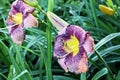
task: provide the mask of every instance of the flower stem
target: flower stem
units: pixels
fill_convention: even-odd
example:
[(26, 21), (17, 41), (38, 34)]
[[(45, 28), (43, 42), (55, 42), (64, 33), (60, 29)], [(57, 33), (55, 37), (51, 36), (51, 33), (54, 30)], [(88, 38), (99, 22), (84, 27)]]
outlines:
[[(47, 39), (47, 52), (46, 65), (46, 72), (48, 80), (52, 80), (52, 76), (51, 65), (51, 56), (52, 58), (51, 51), (51, 30), (49, 26), (48, 28), (47, 26), (46, 31), (47, 35), (46, 33)], [(48, 24), (49, 24), (49, 23), (48, 22)]]
[(42, 9), (39, 4), (36, 6), (38, 10), (46, 16), (46, 12), (43, 10)]
[(0, 72), (0, 76), (1, 76), (5, 79), (7, 80), (7, 77), (1, 73)]
[[(49, 21), (48, 19), (47, 21), (48, 27), (47, 25), (46, 30), (47, 44), (47, 52), (46, 56), (47, 56), (45, 65), (47, 77), (47, 80), (53, 80), (51, 66), (52, 56), (52, 52), (51, 54), (52, 50), (51, 52), (52, 48), (52, 41), (51, 43), (52, 38), (51, 33), (52, 33), (51, 28), (52, 27), (50, 22)], [(53, 4), (54, 0), (48, 0), (48, 11), (52, 11), (53, 9)]]
[[(52, 41), (50, 40), (52, 40), (51, 36), (52, 38), (51, 33), (52, 33), (51, 28), (51, 22), (50, 24), (49, 20), (47, 20), (47, 24), (45, 23), (47, 27), (46, 28), (46, 33), (47, 43), (47, 47), (46, 58), (44, 58), (45, 60), (45, 66), (47, 78), (47, 80), (53, 80), (52, 75), (51, 64), (52, 56), (52, 52), (51, 54), (52, 50), (51, 52), (52, 48), (52, 43), (51, 45)], [(51, 5), (53, 2), (53, 0), (48, 0), (48, 11), (52, 11), (53, 9), (53, 5)], [(47, 17), (47, 15), (45, 11), (43, 10), (42, 9), (39, 5), (40, 4), (36, 5), (36, 8)], [(42, 55), (42, 57), (43, 57), (43, 56)], [(40, 76), (41, 76), (41, 75), (40, 74)]]

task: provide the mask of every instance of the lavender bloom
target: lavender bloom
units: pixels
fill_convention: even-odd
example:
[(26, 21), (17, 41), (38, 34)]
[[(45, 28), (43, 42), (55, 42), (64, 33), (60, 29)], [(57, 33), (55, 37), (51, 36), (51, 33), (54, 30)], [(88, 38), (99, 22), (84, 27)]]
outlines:
[(70, 25), (58, 17), (53, 13), (52, 12), (48, 12), (47, 14), (49, 19), (53, 25), (59, 29), (59, 31), (58, 35), (55, 40), (54, 49), (54, 58), (55, 56), (58, 60), (58, 62), (65, 71), (68, 72), (68, 71), (73, 72), (77, 74), (81, 73), (82, 72), (86, 72), (88, 69), (88, 56), (86, 56), (90, 53), (93, 53), (94, 51), (94, 41), (92, 37), (91, 37), (89, 32), (87, 32), (78, 26), (74, 25)]
[(6, 21), (6, 23), (8, 27), (9, 34), (13, 41), (17, 44), (21, 44), (23, 42), (25, 37), (24, 28), (25, 26), (27, 28), (34, 27), (38, 26), (38, 21), (37, 20), (32, 14), (34, 10), (34, 8), (24, 3), (23, 0), (17, 0), (12, 3), (10, 11)]

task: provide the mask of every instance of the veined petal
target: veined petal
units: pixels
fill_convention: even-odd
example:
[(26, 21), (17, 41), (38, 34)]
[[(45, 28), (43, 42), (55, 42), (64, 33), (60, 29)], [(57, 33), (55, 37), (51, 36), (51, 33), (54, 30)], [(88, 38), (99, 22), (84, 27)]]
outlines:
[(61, 58), (63, 58), (67, 56), (68, 54), (67, 53), (63, 48), (63, 47), (65, 40), (70, 39), (64, 35), (60, 35), (56, 37), (54, 47), (54, 57)]
[(11, 8), (9, 14), (9, 16), (13, 15), (19, 12), (19, 11), (14, 8), (15, 5), (17, 4), (18, 0), (16, 0), (12, 3)]
[(28, 28), (33, 27), (37, 27), (38, 25), (38, 21), (33, 15), (29, 13), (28, 15), (24, 20), (24, 27)]
[(17, 0), (14, 2), (13, 3), (11, 6), (10, 14), (11, 13), (12, 15), (13, 11), (22, 12), (22, 13), (24, 17), (27, 16), (27, 13), (32, 13), (34, 11), (34, 7), (32, 7), (24, 3), (23, 0)]
[(22, 44), (22, 42), (23, 42), (25, 37), (23, 28), (18, 26), (13, 26), (15, 27), (10, 27), (8, 28), (10, 36), (14, 43), (18, 44)]
[(78, 70), (76, 72), (77, 74), (88, 71), (88, 59), (86, 54), (83, 54), (83, 55), (78, 64)]
[(71, 54), (67, 56), (66, 55), (65, 62), (65, 63), (68, 69), (68, 71), (73, 72), (75, 72), (77, 74), (84, 72), (86, 72), (88, 69), (88, 58), (86, 53), (84, 52), (86, 51), (80, 51), (79, 54), (78, 54), (74, 57), (72, 57), (72, 54)]
[(63, 59), (58, 59), (58, 62), (60, 65), (65, 71), (65, 72), (69, 72), (68, 71), (67, 67), (65, 63), (65, 58), (61, 58)]
[(8, 17), (6, 20), (6, 24), (9, 26), (16, 24)]
[(24, 3), (24, 5), (25, 9), (23, 13), (27, 15), (27, 13), (32, 13), (35, 9), (35, 8), (28, 5)]
[(61, 30), (69, 25), (69, 24), (62, 19), (58, 17), (58, 16), (51, 12), (47, 12), (47, 15), (50, 21), (53, 25), (54, 26), (60, 31)]
[(76, 36), (80, 43), (81, 44), (83, 44), (85, 39), (86, 35), (87, 32), (80, 27), (75, 25), (69, 25), (66, 29), (66, 33), (64, 33), (70, 36), (73, 35), (71, 36)]
[(84, 48), (87, 53), (87, 54), (95, 52), (94, 51), (94, 41), (92, 37), (90, 37), (90, 34), (87, 34), (86, 37), (86, 39), (83, 45)]

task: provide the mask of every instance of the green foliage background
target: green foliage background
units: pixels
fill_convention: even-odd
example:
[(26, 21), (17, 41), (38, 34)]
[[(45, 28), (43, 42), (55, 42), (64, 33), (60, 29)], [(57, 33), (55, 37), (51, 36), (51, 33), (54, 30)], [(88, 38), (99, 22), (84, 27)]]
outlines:
[[(56, 58), (50, 57), (47, 60), (48, 56), (52, 56), (53, 50), (53, 45), (50, 46), (48, 41), (51, 37), (51, 42), (54, 43), (55, 36), (57, 35), (57, 30), (49, 23), (44, 15), (45, 14), (40, 13), (39, 12), (37, 16), (39, 21), (39, 25), (38, 28), (26, 29), (25, 30), (26, 34), (26, 38), (23, 44), (18, 46), (13, 43), (9, 37), (7, 27), (5, 21), (9, 11), (11, 3), (15, 0), (0, 0), (0, 80), (52, 80), (50, 79), (59, 80), (111, 80), (120, 80), (120, 66), (119, 68), (120, 62), (120, 1), (118, 0), (113, 0), (114, 5), (116, 5), (117, 9), (115, 14), (112, 16), (107, 15), (103, 13), (99, 10), (99, 4), (103, 4), (106, 5), (107, 0), (55, 0), (53, 5), (51, 6), (54, 6), (53, 12), (60, 17), (66, 21), (70, 24), (78, 25), (85, 29), (85, 30), (90, 32), (95, 41), (95, 50), (94, 54), (89, 55), (89, 70), (88, 72), (76, 75), (76, 74), (68, 72), (68, 73), (64, 72), (64, 71), (57, 62)], [(45, 12), (47, 12), (49, 8), (47, 8), (48, 4), (48, 1), (52, 1), (50, 0), (38, 0), (39, 3), (42, 8)], [(48, 31), (45, 23), (47, 21), (48, 26), (52, 26), (48, 29)], [(49, 50), (45, 50), (49, 48), (51, 49), (49, 53), (52, 55), (48, 55)], [(49, 31), (50, 29), (52, 36), (48, 35)], [(52, 75), (51, 73), (52, 70)]]

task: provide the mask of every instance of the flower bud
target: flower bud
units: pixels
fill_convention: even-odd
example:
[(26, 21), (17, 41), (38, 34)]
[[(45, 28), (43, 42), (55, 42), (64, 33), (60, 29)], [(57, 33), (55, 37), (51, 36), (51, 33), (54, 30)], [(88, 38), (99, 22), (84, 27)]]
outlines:
[(23, 0), (25, 3), (29, 5), (34, 7), (38, 5), (38, 4), (37, 0)]
[(69, 25), (69, 24), (59, 17), (53, 13), (51, 12), (47, 12), (47, 15), (50, 21), (53, 25), (54, 26), (59, 30), (61, 30), (65, 27)]
[(114, 15), (115, 11), (111, 8), (104, 5), (99, 5), (99, 9), (102, 10), (100, 11), (108, 15)]

